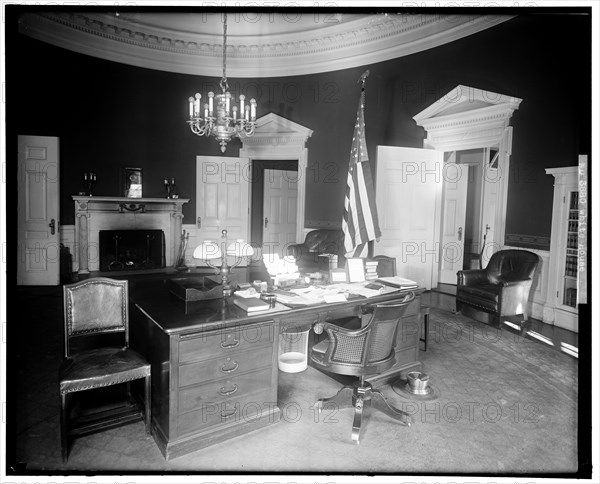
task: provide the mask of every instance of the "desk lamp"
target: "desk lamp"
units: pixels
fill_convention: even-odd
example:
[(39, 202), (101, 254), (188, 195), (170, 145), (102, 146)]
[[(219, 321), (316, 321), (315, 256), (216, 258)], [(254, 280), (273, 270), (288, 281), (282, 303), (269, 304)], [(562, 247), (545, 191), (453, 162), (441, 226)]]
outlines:
[[(229, 281), (229, 275), (232, 269), (237, 266), (246, 258), (251, 257), (254, 253), (252, 246), (241, 239), (238, 239), (230, 244), (227, 243), (227, 230), (222, 230), (221, 246), (214, 241), (206, 240), (194, 250), (193, 258), (204, 260), (205, 263), (216, 271), (216, 274), (221, 275), (223, 291), (223, 297), (231, 296), (233, 291)], [(227, 257), (234, 257), (235, 261), (231, 266), (228, 263)], [(214, 265), (211, 260), (221, 259), (220, 266)]]

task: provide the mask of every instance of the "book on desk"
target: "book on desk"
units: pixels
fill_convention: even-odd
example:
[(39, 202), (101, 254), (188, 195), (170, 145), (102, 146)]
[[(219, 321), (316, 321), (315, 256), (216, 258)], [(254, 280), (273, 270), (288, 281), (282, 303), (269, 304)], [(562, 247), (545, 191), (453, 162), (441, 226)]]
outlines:
[(389, 276), (385, 277), (378, 277), (375, 281), (382, 284), (392, 287), (400, 289), (414, 289), (418, 287), (418, 284), (414, 281), (404, 278), (397, 276)]
[(259, 298), (253, 297), (248, 298), (234, 297), (234, 304), (249, 313), (267, 310), (271, 307), (269, 303)]

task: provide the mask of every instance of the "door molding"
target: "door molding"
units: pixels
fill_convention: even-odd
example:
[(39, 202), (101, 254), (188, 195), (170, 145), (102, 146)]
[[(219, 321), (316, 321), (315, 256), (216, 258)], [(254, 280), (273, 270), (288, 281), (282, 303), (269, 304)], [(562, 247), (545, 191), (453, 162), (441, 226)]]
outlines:
[(469, 149), (499, 147), (498, 171), (500, 170), (500, 184), (497, 196), (494, 237), (492, 241), (495, 247), (500, 248), (504, 245), (509, 171), (512, 146), (512, 128), (508, 125), (513, 112), (519, 108), (522, 99), (458, 84), (458, 86), (412, 118), (427, 131), (427, 135), (422, 147), (446, 152), (451, 151), (461, 151)]
[(242, 145), (239, 156), (250, 159), (251, 168), (254, 160), (297, 160), (298, 166), (298, 190), (296, 228), (296, 242), (302, 242), (305, 219), (306, 179), (308, 152), (306, 142), (314, 131), (273, 113), (270, 113), (256, 120), (256, 128), (253, 136), (241, 138)]

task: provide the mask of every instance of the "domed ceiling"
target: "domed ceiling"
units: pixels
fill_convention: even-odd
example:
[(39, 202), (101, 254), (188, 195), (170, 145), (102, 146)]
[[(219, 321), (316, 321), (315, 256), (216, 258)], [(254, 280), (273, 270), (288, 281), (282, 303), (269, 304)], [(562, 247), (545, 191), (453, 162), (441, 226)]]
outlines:
[[(501, 15), (443, 14), (443, 10), (429, 14), (377, 13), (370, 14), (347, 12), (290, 10), (271, 12), (264, 10), (248, 12), (232, 11), (227, 12), (227, 76), (232, 77), (268, 77), (318, 73), (371, 64), (415, 53), (462, 38), (509, 20), (513, 16)], [(213, 76), (221, 76), (223, 67), (223, 15), (214, 11), (207, 12), (178, 10), (165, 12), (146, 10), (103, 11), (84, 10), (27, 12), (20, 15), (19, 32), (43, 41), (84, 54), (137, 66), (179, 73)]]

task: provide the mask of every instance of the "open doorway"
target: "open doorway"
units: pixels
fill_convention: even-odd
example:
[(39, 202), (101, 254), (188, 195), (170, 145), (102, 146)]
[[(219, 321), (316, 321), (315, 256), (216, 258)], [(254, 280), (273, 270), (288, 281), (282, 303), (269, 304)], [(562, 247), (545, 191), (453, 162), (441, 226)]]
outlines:
[[(256, 120), (256, 127), (253, 135), (249, 137), (243, 137), (239, 156), (251, 160), (252, 171), (249, 183), (250, 187), (250, 208), (248, 212), (250, 216), (250, 240), (257, 249), (256, 253), (259, 259), (264, 241), (265, 216), (268, 220), (267, 227), (274, 228), (272, 224), (276, 217), (270, 217), (265, 214), (265, 170), (273, 170), (274, 178), (288, 182), (295, 181), (296, 193), (292, 198), (293, 203), (289, 202), (285, 210), (289, 215), (288, 220), (295, 218), (295, 230), (293, 235), (285, 230), (276, 228), (275, 233), (286, 233), (286, 241), (299, 243), (304, 239), (305, 231), (304, 226), (305, 218), (306, 176), (308, 157), (308, 150), (305, 145), (314, 131), (273, 113), (270, 113)], [(291, 172), (284, 176), (282, 172)]]
[(497, 178), (494, 173), (497, 168), (497, 148), (474, 148), (445, 153), (444, 180), (442, 197), (441, 258), (439, 269), (439, 282), (445, 284), (456, 284), (456, 272), (465, 269), (477, 269), (485, 266), (484, 253), (489, 233), (494, 229), (496, 208)]
[(296, 242), (297, 234), (297, 213), (299, 172), (298, 167), (298, 160), (252, 160), (250, 223), (250, 240), (253, 246), (261, 248), (261, 253), (276, 254), (283, 256), (287, 254), (287, 245)]

